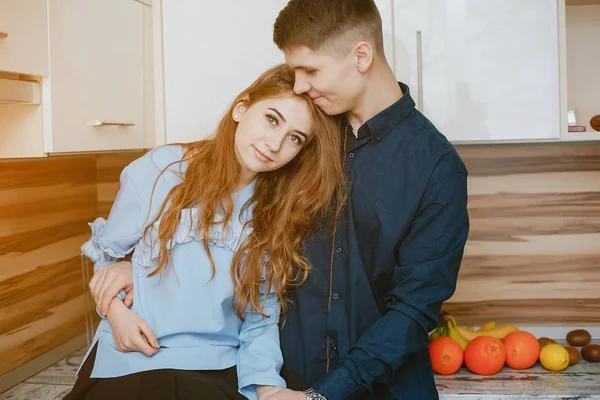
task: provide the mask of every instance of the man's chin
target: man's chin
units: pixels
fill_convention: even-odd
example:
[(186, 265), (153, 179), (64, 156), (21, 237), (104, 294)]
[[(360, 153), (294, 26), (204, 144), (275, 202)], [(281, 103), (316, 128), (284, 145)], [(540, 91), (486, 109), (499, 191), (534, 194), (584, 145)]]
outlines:
[(335, 107), (330, 107), (332, 106), (328, 104), (324, 104), (322, 105), (318, 105), (319, 109), (326, 114), (330, 116), (334, 116), (342, 114), (346, 112), (341, 109), (339, 109)]

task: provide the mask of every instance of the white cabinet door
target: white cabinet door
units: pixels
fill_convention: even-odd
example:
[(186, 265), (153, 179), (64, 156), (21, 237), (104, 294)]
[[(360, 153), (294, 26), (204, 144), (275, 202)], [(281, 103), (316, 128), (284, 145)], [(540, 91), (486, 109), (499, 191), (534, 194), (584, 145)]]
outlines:
[(248, 86), (263, 72), (271, 66), (284, 62), (283, 53), (272, 43), (273, 24), (280, 10), (287, 4), (287, 0), (263, 0), (259, 2), (234, 0), (204, 1), (189, 0), (162, 0), (163, 59), (166, 143), (195, 141), (211, 136), (223, 113), (238, 93)]
[[(50, 47), (50, 78), (44, 81), (44, 146), (46, 152), (95, 151), (142, 148), (146, 147), (144, 104), (144, 18), (151, 19), (151, 8), (133, 0), (51, 0), (49, 11)], [(103, 121), (105, 125), (89, 126), (93, 121)]]
[(17, 73), (41, 76), (48, 76), (48, 0), (0, 0), (0, 71), (5, 71)]
[(395, 60), (397, 78), (410, 86), (412, 95), (424, 114), (452, 141), (556, 139), (560, 137), (558, 28), (557, 0), (394, 0)]
[[(273, 43), (273, 25), (280, 10), (287, 4), (288, 0), (263, 0), (259, 3), (247, 1), (231, 0), (204, 2), (193, 0), (162, 0), (163, 59), (166, 143), (197, 141), (211, 135), (223, 113), (236, 96), (269, 67), (285, 62), (282, 52)], [(384, 45), (388, 61), (393, 64), (392, 0), (376, 0), (384, 24)]]
[(390, 66), (390, 67), (394, 68), (394, 51), (393, 44), (394, 46), (393, 28), (393, 0), (375, 0), (375, 3), (378, 9), (381, 16), (382, 22), (382, 26), (384, 45), (384, 50), (385, 56)]

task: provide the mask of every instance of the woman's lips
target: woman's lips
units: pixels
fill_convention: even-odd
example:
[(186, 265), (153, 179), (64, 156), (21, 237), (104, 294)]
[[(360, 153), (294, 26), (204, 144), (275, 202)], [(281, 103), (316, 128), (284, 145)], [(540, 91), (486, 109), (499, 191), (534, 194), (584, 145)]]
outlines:
[(273, 160), (260, 151), (254, 146), (252, 146), (255, 152), (255, 155), (258, 160), (264, 163), (268, 163), (273, 162)]

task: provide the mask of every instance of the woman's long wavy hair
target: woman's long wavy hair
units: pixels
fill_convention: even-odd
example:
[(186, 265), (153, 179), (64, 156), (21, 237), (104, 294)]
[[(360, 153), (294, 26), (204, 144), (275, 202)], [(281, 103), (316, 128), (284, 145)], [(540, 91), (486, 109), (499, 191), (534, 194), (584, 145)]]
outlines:
[[(300, 95), (310, 109), (314, 136), (291, 162), (277, 170), (258, 174), (254, 194), (244, 207), (252, 207), (251, 233), (234, 254), (231, 271), (234, 288), (233, 307), (241, 319), (250, 307), (267, 318), (260, 300), (260, 286), (277, 293), (281, 301), (283, 314), (289, 308), (284, 294), (288, 287), (305, 283), (311, 268), (302, 251), (302, 243), (307, 233), (312, 231), (318, 219), (331, 217), (341, 209), (345, 199), (345, 182), (340, 147), (340, 121), (323, 113), (312, 101), (308, 95)], [(234, 141), (237, 125), (232, 118), (233, 107), (241, 101), (249, 107), (260, 100), (293, 97), (294, 72), (284, 64), (272, 68), (265, 72), (249, 87), (239, 94), (222, 118), (213, 137), (209, 139), (185, 144), (185, 154), (182, 160), (188, 163), (183, 182), (172, 188), (151, 224), (161, 219), (158, 234), (160, 249), (158, 266), (149, 276), (159, 274), (167, 267), (170, 249), (166, 248), (174, 235), (183, 209), (199, 206), (198, 230), (207, 238), (210, 225), (223, 223), (226, 229), (233, 212), (233, 193), (238, 185), (241, 168), (234, 151)], [(215, 272), (215, 265), (206, 240), (202, 243), (210, 259), (213, 276)], [(224, 217), (220, 220), (215, 220), (218, 209)], [(266, 281), (262, 281), (263, 265), (266, 270)]]

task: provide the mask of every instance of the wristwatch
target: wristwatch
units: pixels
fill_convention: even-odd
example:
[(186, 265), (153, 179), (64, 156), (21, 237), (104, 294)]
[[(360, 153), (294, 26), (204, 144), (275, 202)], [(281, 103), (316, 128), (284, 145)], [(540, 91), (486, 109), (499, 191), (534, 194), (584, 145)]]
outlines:
[(314, 389), (310, 388), (308, 389), (303, 391), (306, 397), (306, 400), (327, 400), (327, 398), (321, 394), (314, 391)]

